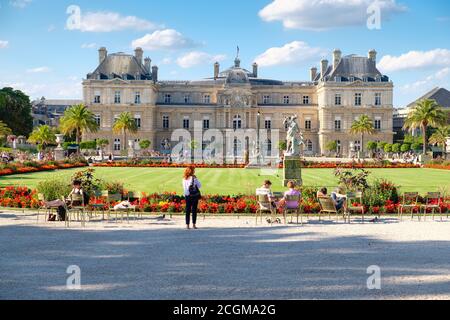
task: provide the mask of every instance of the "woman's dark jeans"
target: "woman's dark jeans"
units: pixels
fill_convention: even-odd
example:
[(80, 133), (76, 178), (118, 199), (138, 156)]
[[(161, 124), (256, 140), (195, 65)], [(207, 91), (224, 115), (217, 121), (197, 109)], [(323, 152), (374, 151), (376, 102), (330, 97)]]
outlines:
[(197, 223), (197, 211), (199, 200), (199, 198), (197, 197), (193, 197), (187, 196), (186, 199), (186, 225), (190, 225), (190, 217), (192, 212), (192, 221), (194, 225)]

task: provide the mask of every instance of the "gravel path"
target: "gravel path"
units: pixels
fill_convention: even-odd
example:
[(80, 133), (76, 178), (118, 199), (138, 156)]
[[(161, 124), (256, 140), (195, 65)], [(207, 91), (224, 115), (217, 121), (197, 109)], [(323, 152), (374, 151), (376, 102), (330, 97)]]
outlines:
[[(34, 215), (2, 211), (0, 215), (0, 299), (393, 299), (450, 299), (450, 220), (420, 222), (407, 220), (399, 224), (396, 219), (386, 218), (377, 224), (356, 222), (349, 225), (334, 222), (313, 220), (305, 226), (256, 225), (252, 218), (209, 218), (199, 223), (202, 229), (197, 231), (185, 231), (182, 218), (162, 220), (146, 219), (132, 223), (90, 222), (84, 230), (77, 223), (69, 230), (59, 223), (36, 224)], [(81, 268), (81, 290), (70, 290), (66, 288), (67, 268), (75, 264)], [(367, 268), (374, 264), (381, 268), (381, 290), (367, 290)]]

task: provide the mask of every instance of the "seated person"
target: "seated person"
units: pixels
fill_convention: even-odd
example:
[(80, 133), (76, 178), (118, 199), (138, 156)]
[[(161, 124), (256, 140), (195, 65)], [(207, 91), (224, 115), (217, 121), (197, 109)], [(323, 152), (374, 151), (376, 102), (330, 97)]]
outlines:
[(324, 187), (320, 189), (317, 193), (317, 198), (322, 197), (326, 197), (328, 192), (327, 188)]
[[(89, 201), (86, 202), (86, 195), (83, 190), (81, 184), (82, 184), (80, 180), (76, 180), (74, 181), (73, 182), (73, 186), (72, 190), (69, 194), (67, 200), (65, 201), (61, 199), (45, 202), (45, 206), (48, 208), (57, 208), (59, 221), (65, 221), (66, 219), (66, 210), (65, 208), (66, 204), (71, 204), (76, 206), (80, 206), (83, 204), (82, 203), (78, 201), (73, 201), (75, 202), (71, 203), (71, 195), (74, 194), (78, 194), (83, 195), (85, 204)], [(55, 215), (50, 215), (48, 220), (51, 221), (55, 221), (56, 219)]]
[(267, 195), (269, 200), (274, 208), (275, 206), (276, 208), (275, 199), (275, 198), (271, 190), (272, 183), (268, 180), (265, 180), (261, 188), (259, 188), (256, 190), (256, 194), (257, 196), (262, 195)]
[(286, 186), (290, 189), (284, 193), (284, 198), (279, 202), (278, 207), (281, 209), (285, 209), (283, 208), (290, 209), (296, 209), (299, 207), (300, 203), (297, 201), (289, 201), (287, 200), (287, 196), (300, 196), (301, 198), (301, 193), (297, 190), (294, 188), (296, 187), (295, 182), (291, 181), (290, 180)]
[(331, 197), (338, 211), (345, 207), (346, 201), (347, 196), (343, 194), (343, 189), (340, 187), (338, 187), (331, 195)]

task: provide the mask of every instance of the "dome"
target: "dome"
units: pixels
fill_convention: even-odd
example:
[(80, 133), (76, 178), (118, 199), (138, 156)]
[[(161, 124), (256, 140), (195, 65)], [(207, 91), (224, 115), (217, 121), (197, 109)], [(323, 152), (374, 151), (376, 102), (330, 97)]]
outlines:
[(234, 68), (230, 70), (229, 71), (227, 75), (226, 73), (226, 82), (230, 84), (237, 84), (248, 83), (249, 81), (249, 75), (247, 71), (246, 73), (246, 70), (239, 68)]

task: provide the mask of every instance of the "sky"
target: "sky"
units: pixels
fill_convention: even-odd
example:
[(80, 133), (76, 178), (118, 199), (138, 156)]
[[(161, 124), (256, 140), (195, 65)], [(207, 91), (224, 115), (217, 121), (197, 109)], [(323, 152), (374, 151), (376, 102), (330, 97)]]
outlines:
[(152, 65), (159, 65), (159, 79), (164, 80), (188, 80), (212, 77), (214, 61), (219, 61), (222, 69), (232, 66), (239, 45), (242, 66), (250, 70), (253, 62), (259, 62), (259, 77), (283, 80), (309, 80), (309, 70), (324, 58), (331, 62), (333, 49), (339, 48), (344, 55), (353, 54), (365, 56), (370, 49), (376, 49), (378, 68), (394, 82), (394, 107), (403, 107), (437, 86), (450, 89), (450, 1), (436, 0), (248, 0), (152, 0), (148, 1), (126, 0), (0, 0), (0, 87), (9, 86), (25, 91), (32, 98), (82, 98), (81, 82), (87, 73), (94, 71), (98, 64), (98, 49), (105, 46), (109, 53), (118, 52), (133, 53), (135, 47), (143, 47), (145, 56), (152, 58)]

